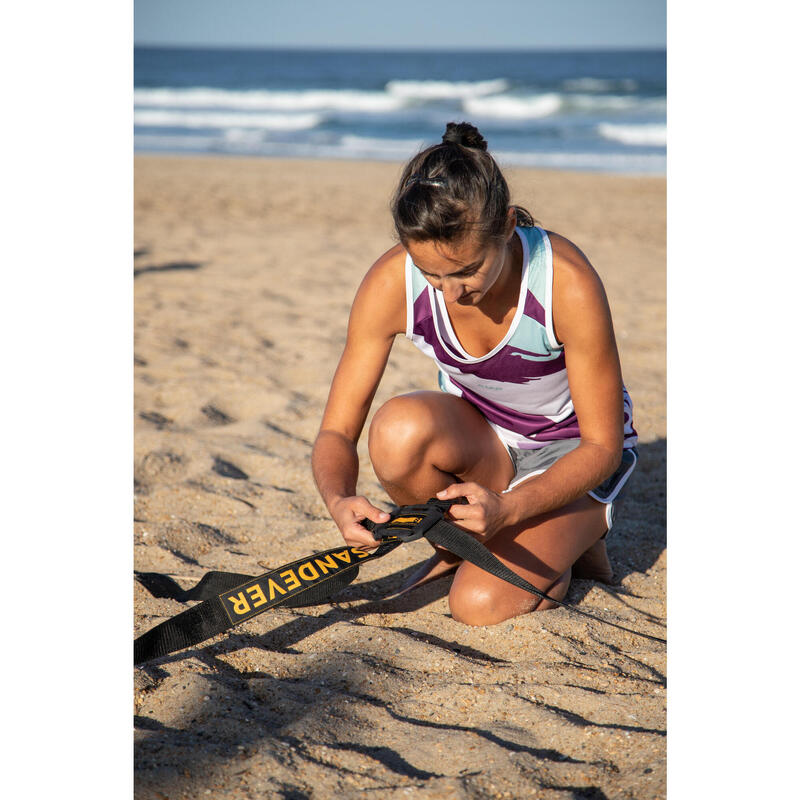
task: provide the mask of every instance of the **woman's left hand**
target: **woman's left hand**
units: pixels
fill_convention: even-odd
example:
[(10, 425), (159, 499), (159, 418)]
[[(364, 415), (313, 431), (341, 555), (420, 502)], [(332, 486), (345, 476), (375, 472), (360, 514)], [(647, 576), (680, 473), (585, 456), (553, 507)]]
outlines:
[(468, 531), (481, 541), (486, 542), (503, 528), (508, 526), (508, 505), (503, 495), (485, 488), (474, 482), (455, 483), (436, 494), (437, 498), (444, 500), (454, 500), (464, 496), (469, 504), (454, 504), (449, 511), (450, 516), (458, 526)]

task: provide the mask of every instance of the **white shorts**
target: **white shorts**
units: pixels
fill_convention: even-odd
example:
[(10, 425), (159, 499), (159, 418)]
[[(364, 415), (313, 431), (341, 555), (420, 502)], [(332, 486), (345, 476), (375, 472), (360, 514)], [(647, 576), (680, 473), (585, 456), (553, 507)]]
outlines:
[[(543, 473), (567, 453), (578, 447), (581, 439), (566, 439), (556, 441), (536, 449), (522, 449), (506, 446), (515, 468), (515, 474), (505, 491), (509, 491), (527, 479)], [(615, 516), (615, 504), (620, 498), (624, 487), (634, 470), (638, 460), (638, 452), (635, 446), (623, 450), (621, 462), (616, 471), (607, 479), (588, 493), (590, 497), (606, 505), (606, 518), (608, 530), (611, 529)]]

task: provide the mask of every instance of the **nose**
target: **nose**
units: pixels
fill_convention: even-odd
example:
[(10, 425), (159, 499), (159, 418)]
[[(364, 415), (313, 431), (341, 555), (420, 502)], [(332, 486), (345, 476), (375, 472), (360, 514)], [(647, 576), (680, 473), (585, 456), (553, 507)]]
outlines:
[(442, 281), (442, 291), (446, 302), (456, 302), (464, 293), (464, 286), (456, 279), (445, 277)]

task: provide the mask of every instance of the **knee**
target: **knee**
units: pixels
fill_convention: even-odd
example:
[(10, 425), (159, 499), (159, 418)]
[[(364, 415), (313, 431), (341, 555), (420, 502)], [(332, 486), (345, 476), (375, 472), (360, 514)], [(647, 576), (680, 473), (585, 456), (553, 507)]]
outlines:
[(370, 457), (378, 478), (391, 480), (399, 478), (418, 467), (424, 459), (428, 448), (435, 435), (435, 421), (429, 407), (412, 395), (403, 395), (391, 399), (377, 411), (370, 426), (368, 442)]
[(452, 616), (456, 621), (472, 626), (487, 626), (497, 624), (511, 617), (530, 610), (530, 606), (516, 611), (508, 609), (501, 596), (488, 586), (477, 584), (464, 586), (454, 582), (448, 597), (449, 605)]
[[(472, 576), (474, 580), (458, 580), (462, 577), (457, 574), (450, 591), (448, 598), (451, 614), (456, 621), (472, 626), (486, 626), (493, 625), (518, 616), (536, 611), (558, 607), (553, 603), (541, 600), (538, 596), (497, 583), (493, 580), (483, 582), (483, 575)], [(548, 595), (556, 600), (562, 600), (569, 585), (569, 571), (557, 579), (547, 591)]]

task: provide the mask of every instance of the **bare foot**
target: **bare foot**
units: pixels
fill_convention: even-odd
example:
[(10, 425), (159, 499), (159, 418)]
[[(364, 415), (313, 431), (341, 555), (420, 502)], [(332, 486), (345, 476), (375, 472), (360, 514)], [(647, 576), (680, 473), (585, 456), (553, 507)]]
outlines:
[(435, 553), (426, 561), (405, 582), (397, 593), (391, 597), (397, 597), (423, 585), (453, 572), (461, 564), (462, 559), (446, 550), (441, 550), (437, 548)]
[(613, 571), (607, 554), (605, 537), (586, 550), (574, 564), (572, 568), (573, 577), (589, 579), (608, 584), (613, 583)]
[[(569, 587), (572, 575), (571, 569), (567, 569), (547, 591), (547, 595), (557, 601), (563, 601)], [(558, 607), (558, 603), (551, 602), (550, 600), (541, 600), (532, 611), (538, 611), (547, 610)]]

